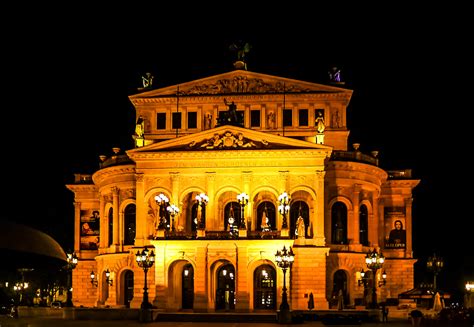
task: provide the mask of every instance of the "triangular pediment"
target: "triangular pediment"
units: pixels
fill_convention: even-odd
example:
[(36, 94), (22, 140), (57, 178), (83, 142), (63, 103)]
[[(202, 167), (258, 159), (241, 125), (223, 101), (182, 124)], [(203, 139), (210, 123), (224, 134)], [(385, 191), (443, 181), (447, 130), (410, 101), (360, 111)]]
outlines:
[(209, 151), (232, 150), (261, 150), (284, 149), (315, 149), (322, 150), (329, 155), (332, 150), (331, 147), (306, 141), (289, 138), (257, 131), (235, 126), (226, 125), (212, 129), (185, 136), (156, 143), (143, 147), (130, 150), (126, 152), (131, 158), (135, 154), (155, 152), (184, 151)]
[(333, 94), (335, 93), (351, 95), (352, 90), (331, 86), (292, 79), (242, 70), (233, 71), (167, 87), (151, 90), (130, 96), (130, 100), (147, 98), (176, 97), (178, 93), (182, 97), (191, 96), (222, 95), (239, 94), (281, 94), (286, 93), (290, 94), (301, 93), (322, 93)]

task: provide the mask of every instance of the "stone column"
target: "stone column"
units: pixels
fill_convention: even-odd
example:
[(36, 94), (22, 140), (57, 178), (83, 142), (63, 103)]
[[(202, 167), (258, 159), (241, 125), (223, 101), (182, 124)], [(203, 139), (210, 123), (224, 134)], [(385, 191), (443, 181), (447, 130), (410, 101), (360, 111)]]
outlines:
[(321, 246), (325, 246), (325, 233), (324, 229), (325, 209), (325, 200), (324, 179), (326, 172), (322, 170), (317, 170), (315, 173), (315, 182), (314, 186), (316, 193), (316, 198), (314, 202), (315, 213), (310, 222), (312, 225), (314, 235), (313, 240), (317, 243), (314, 245)]
[[(348, 233), (353, 240), (354, 245), (355, 244), (359, 244), (360, 242), (360, 228), (359, 205), (361, 188), (361, 184), (354, 184), (353, 195), (352, 193), (353, 213), (353, 217), (351, 220), (348, 216), (349, 220), (349, 224), (348, 226), (349, 228)], [(354, 222), (351, 225), (350, 221)]]
[(170, 205), (174, 204), (179, 208), (180, 212), (174, 217), (174, 221), (173, 223), (173, 219), (170, 214), (170, 218), (171, 220), (170, 223), (170, 230), (172, 230), (172, 228), (171, 224), (174, 223), (175, 230), (176, 228), (179, 220), (182, 213), (182, 205), (179, 201), (179, 183), (180, 177), (179, 172), (170, 172), (171, 184), (172, 186), (171, 193)]
[(119, 224), (119, 191), (118, 187), (112, 187), (113, 207), (113, 244), (116, 248), (119, 244), (119, 239), (120, 239), (119, 235), (120, 231)]
[(100, 195), (99, 198), (99, 209), (100, 215), (99, 213), (100, 219), (100, 238), (99, 242), (100, 244), (100, 248), (104, 248), (107, 247), (108, 243), (108, 225), (105, 212), (105, 203), (106, 203), (104, 195)]
[[(283, 192), (287, 192), (289, 197), (291, 198), (291, 194), (289, 194), (289, 172), (287, 171), (279, 171), (279, 176), (278, 180), (279, 184), (278, 190), (279, 188), (279, 195), (283, 193)], [(279, 214), (277, 216), (281, 218), (277, 220), (277, 229), (279, 228), (281, 231), (281, 236), (284, 237), (288, 237), (289, 235), (289, 228), (282, 228), (283, 220), (283, 215)], [(289, 217), (290, 213), (289, 211), (286, 215), (287, 223), (288, 227), (290, 225), (289, 222)], [(278, 204), (277, 202), (277, 210), (278, 208), (279, 202)]]
[(236, 306), (235, 308), (237, 312), (248, 312), (250, 303), (249, 284), (247, 278), (248, 248), (246, 247), (239, 247), (237, 253), (238, 258), (237, 262), (237, 266), (236, 295)]
[(219, 226), (218, 221), (217, 213), (216, 212), (217, 208), (216, 204), (218, 203), (218, 199), (215, 198), (215, 182), (216, 172), (206, 172), (207, 190), (207, 194), (209, 198), (209, 202), (206, 206), (205, 229), (211, 228), (215, 228)]
[(79, 254), (80, 248), (80, 233), (81, 229), (80, 222), (81, 217), (80, 216), (81, 206), (81, 202), (74, 202), (74, 213), (75, 217), (74, 226), (74, 251)]
[(136, 205), (136, 231), (135, 246), (141, 246), (145, 245), (149, 233), (147, 233), (148, 204), (144, 200), (144, 175), (141, 173), (136, 173), (136, 189), (135, 193)]
[[(378, 246), (383, 247), (384, 245), (385, 236), (384, 231), (384, 199), (379, 197), (378, 201), (377, 212), (376, 211), (377, 215), (374, 220), (376, 222), (376, 226), (375, 227), (377, 232), (377, 236), (374, 242), (378, 242), (373, 246)], [(374, 203), (376, 203), (375, 200)]]

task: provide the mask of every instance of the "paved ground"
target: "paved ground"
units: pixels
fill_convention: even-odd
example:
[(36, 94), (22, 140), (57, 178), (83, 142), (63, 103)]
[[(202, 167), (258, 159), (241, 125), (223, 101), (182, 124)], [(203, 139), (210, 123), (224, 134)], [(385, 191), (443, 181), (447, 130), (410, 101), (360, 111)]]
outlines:
[[(135, 326), (146, 327), (209, 327), (209, 325), (215, 326), (242, 327), (260, 327), (293, 326), (297, 327), (310, 326), (326, 326), (320, 322), (305, 322), (304, 324), (282, 325), (275, 323), (230, 323), (190, 322), (164, 322), (142, 323), (130, 320), (66, 320), (61, 318), (53, 317), (20, 318), (16, 319), (5, 316), (0, 316), (0, 327), (87, 327), (95, 326), (112, 327), (137, 327)], [(365, 323), (360, 326), (383, 327), (406, 327), (411, 326), (411, 322), (407, 320), (392, 320), (387, 323)]]

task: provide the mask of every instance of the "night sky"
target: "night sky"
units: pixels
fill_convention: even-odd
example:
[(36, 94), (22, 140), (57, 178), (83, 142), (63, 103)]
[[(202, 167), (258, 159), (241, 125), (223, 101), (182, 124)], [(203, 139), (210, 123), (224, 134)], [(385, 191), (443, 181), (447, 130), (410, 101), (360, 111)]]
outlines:
[(224, 11), (215, 15), (201, 14), (188, 8), (185, 14), (177, 8), (153, 11), (149, 8), (114, 15), (92, 11), (66, 11), (57, 15), (18, 15), (16, 24), (5, 26), (2, 42), (2, 62), (3, 182), (1, 219), (8, 219), (33, 226), (53, 236), (66, 250), (72, 247), (73, 197), (64, 185), (73, 182), (73, 173), (89, 173), (98, 168), (99, 154), (111, 154), (112, 147), (132, 148), (135, 114), (127, 96), (136, 93), (145, 72), (153, 73), (155, 89), (230, 71), (235, 55), (228, 46), (239, 39), (248, 42), (253, 46), (248, 56), (248, 70), (256, 72), (326, 84), (328, 69), (335, 65), (341, 68), (346, 87), (355, 91), (348, 109), (349, 143), (361, 143), (361, 152), (380, 151), (381, 168), (390, 169), (413, 169), (414, 178), (422, 180), (414, 192), (413, 233), (415, 257), (420, 259), (417, 269), (416, 282), (432, 281), (432, 275), (424, 272), (425, 259), (435, 252), (445, 258), (446, 266), (438, 278), (438, 285), (446, 290), (464, 285), (463, 270), (474, 280), (472, 245), (473, 218), (469, 203), (472, 196), (466, 190), (472, 181), (468, 156), (471, 125), (467, 116), (470, 104), (468, 72), (472, 65), (466, 46), (468, 37), (460, 19), (449, 24), (439, 18), (442, 13), (377, 7), (379, 14), (356, 14), (335, 9), (283, 8), (278, 14), (252, 11), (247, 6), (244, 10)]

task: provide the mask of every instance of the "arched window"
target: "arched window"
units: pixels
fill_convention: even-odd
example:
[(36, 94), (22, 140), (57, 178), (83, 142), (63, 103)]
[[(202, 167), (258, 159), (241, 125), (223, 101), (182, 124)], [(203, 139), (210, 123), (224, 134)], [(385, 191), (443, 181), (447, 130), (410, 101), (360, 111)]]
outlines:
[(262, 265), (257, 268), (254, 273), (254, 309), (267, 309), (276, 310), (276, 271), (272, 266), (268, 265)]
[(299, 216), (303, 218), (305, 225), (305, 232), (306, 230), (305, 236), (306, 238), (310, 238), (311, 236), (309, 232), (309, 206), (303, 201), (296, 201), (291, 203), (290, 212), (290, 236), (295, 238), (296, 223)]
[(108, 215), (108, 244), (109, 246), (113, 244), (113, 209), (112, 206), (109, 210)]
[[(240, 205), (237, 201), (233, 201), (226, 204), (224, 210), (224, 228), (226, 231), (230, 231), (230, 228), (231, 222), (234, 229), (238, 230), (238, 228), (240, 224), (241, 212)], [(231, 219), (229, 218), (233, 218), (233, 220)]]
[[(276, 222), (276, 213), (275, 206), (272, 202), (268, 201), (263, 201), (258, 205), (257, 212), (257, 223), (256, 230), (260, 231), (264, 228), (261, 227), (267, 222), (268, 228), (272, 230), (276, 230), (277, 229)], [(266, 222), (261, 220), (263, 216), (269, 219)]]
[(332, 225), (331, 234), (332, 238), (331, 240), (332, 244), (348, 244), (347, 235), (347, 209), (345, 204), (341, 202), (337, 202), (332, 206), (331, 215), (331, 227)]
[(359, 211), (359, 227), (360, 231), (359, 235), (360, 241), (361, 244), (367, 246), (369, 245), (368, 240), (368, 210), (366, 205), (361, 205)]
[(124, 211), (124, 245), (134, 245), (136, 233), (136, 208), (135, 204), (131, 204), (127, 205)]

